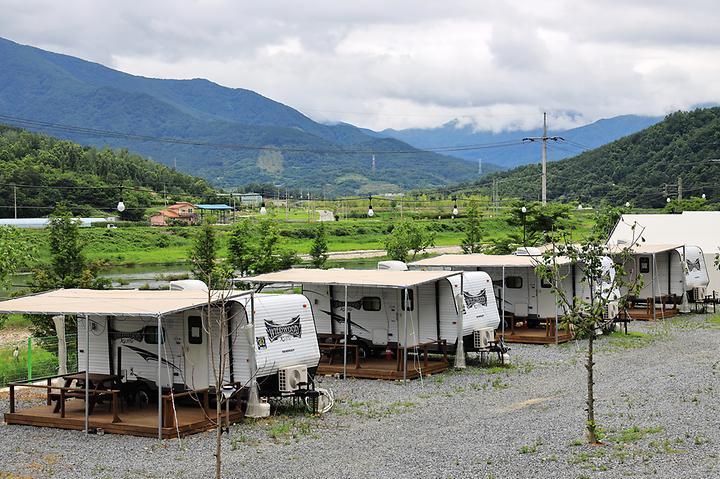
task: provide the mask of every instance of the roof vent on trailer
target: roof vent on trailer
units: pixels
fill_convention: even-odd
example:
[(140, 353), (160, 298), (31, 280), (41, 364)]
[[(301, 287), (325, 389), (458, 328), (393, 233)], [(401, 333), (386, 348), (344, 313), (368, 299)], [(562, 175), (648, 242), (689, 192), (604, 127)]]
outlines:
[(197, 280), (177, 280), (170, 282), (170, 290), (175, 291), (186, 291), (190, 290), (199, 291), (208, 291), (207, 285), (203, 281)]
[(383, 261), (378, 262), (377, 267), (378, 270), (408, 271), (408, 267), (407, 264), (401, 261), (391, 260)]
[(518, 247), (515, 252), (514, 254), (517, 256), (538, 256), (542, 255), (542, 253), (539, 248), (533, 247)]

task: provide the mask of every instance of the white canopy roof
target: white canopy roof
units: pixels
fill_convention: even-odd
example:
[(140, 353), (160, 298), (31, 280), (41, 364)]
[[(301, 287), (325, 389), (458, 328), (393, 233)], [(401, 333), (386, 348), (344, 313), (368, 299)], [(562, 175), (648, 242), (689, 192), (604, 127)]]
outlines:
[[(609, 243), (615, 243), (619, 240), (632, 241), (634, 236), (642, 235), (649, 244), (661, 244), (674, 243), (698, 246), (707, 254), (714, 254), (720, 246), (720, 211), (693, 211), (680, 214), (626, 214), (622, 216), (609, 238)], [(633, 225), (637, 223), (637, 225), (633, 231)]]
[(383, 270), (307, 269), (298, 268), (259, 275), (252, 277), (242, 278), (242, 281), (270, 284), (276, 283), (316, 284), (346, 286), (372, 286), (403, 289), (443, 279), (460, 274), (460, 272), (442, 271), (403, 271)]
[[(479, 268), (488, 267), (527, 267), (534, 268), (543, 261), (541, 257), (525, 255), (497, 255), (475, 254), (448, 254), (416, 261), (410, 264), (411, 266), (426, 267), (475, 267)], [(556, 263), (561, 265), (570, 263), (569, 259), (565, 257), (558, 257)]]
[[(154, 317), (196, 308), (207, 304), (208, 300), (207, 292), (198, 290), (176, 291), (104, 290), (74, 289), (62, 289), (44, 293), (16, 298), (0, 302), (0, 313), (5, 314), (11, 313), (53, 315), (65, 314), (74, 315), (89, 315), (134, 316)], [(248, 292), (213, 292), (213, 301), (219, 301), (223, 296), (227, 299), (239, 296)]]

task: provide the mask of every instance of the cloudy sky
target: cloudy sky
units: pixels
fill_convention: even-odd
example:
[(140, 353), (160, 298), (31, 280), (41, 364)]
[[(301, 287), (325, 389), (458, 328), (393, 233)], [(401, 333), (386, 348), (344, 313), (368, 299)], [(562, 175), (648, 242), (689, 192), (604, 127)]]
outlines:
[(344, 121), (375, 129), (437, 126), (456, 117), (481, 129), (515, 129), (539, 126), (543, 109), (551, 113), (551, 127), (560, 128), (626, 113), (657, 115), (703, 103), (720, 101), (720, 10), (715, 0), (546, 0), (542, 1), (430, 0), (421, 1), (387, 0), (236, 1), (224, 0), (190, 1), (0, 0), (0, 37), (87, 59), (133, 74), (170, 78), (206, 78), (226, 86), (248, 88), (294, 107), (318, 121)]

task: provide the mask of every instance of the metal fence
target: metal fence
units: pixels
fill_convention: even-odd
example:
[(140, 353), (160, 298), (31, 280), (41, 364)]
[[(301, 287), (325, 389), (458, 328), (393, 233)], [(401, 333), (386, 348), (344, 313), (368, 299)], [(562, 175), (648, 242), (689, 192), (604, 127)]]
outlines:
[[(29, 380), (46, 376), (56, 375), (59, 371), (60, 361), (58, 355), (58, 340), (57, 336), (43, 337), (34, 337), (30, 336), (27, 341), (0, 348), (0, 387), (4, 387), (10, 382)], [(66, 349), (67, 373), (78, 372), (77, 355), (77, 335), (66, 335)]]

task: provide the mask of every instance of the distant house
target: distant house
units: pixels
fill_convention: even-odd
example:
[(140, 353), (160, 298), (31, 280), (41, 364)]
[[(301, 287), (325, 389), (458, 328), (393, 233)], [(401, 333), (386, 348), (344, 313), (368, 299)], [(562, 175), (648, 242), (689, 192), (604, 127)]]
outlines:
[(150, 216), (149, 220), (151, 226), (168, 226), (171, 222), (179, 223), (194, 224), (197, 217), (197, 207), (191, 203), (187, 202), (179, 202)]
[(240, 195), (241, 205), (244, 207), (251, 207), (260, 206), (263, 200), (262, 195), (255, 193), (245, 193)]

